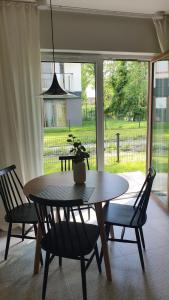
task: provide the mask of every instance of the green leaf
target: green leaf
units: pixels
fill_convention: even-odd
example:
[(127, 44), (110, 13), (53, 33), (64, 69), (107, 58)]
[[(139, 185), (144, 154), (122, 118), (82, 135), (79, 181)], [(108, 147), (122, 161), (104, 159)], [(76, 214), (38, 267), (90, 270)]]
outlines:
[(79, 143), (78, 142), (74, 142), (73, 145), (76, 149), (79, 145)]
[(82, 144), (81, 146), (81, 150), (86, 151), (86, 149)]

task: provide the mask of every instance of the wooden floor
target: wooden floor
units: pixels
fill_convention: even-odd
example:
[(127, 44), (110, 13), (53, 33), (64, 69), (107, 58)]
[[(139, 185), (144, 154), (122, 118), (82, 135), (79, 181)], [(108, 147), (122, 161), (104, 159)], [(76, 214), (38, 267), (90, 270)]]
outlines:
[[(146, 251), (144, 254), (146, 273), (143, 275), (136, 245), (126, 244), (110, 243), (109, 248), (113, 278), (111, 283), (106, 281), (105, 273), (103, 268), (102, 276), (98, 274), (95, 260), (87, 271), (87, 278), (88, 300), (169, 300), (169, 217), (151, 198), (148, 210), (148, 220), (144, 228), (146, 247)], [(32, 276), (35, 243), (27, 241), (22, 243), (17, 243), (14, 238), (9, 251), (9, 256), (6, 262), (3, 261), (4, 250), (6, 239), (5, 235), (1, 231), (0, 236), (0, 299), (7, 300), (37, 300), (41, 299), (41, 294), (43, 271), (43, 267), (38, 275)], [(63, 266), (61, 271), (58, 266), (58, 260), (56, 257), (51, 264), (50, 268), (46, 300), (82, 300), (80, 269), (79, 261), (63, 260)], [(132, 232), (130, 231), (125, 234), (132, 236)], [(116, 235), (120, 232), (117, 230)]]

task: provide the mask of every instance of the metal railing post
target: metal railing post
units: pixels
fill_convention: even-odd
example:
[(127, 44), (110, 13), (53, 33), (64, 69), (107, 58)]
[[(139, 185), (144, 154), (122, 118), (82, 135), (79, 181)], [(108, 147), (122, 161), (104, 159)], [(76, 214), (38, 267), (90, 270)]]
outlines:
[(120, 134), (118, 133), (116, 133), (116, 138), (117, 152), (117, 161), (119, 164), (120, 160)]

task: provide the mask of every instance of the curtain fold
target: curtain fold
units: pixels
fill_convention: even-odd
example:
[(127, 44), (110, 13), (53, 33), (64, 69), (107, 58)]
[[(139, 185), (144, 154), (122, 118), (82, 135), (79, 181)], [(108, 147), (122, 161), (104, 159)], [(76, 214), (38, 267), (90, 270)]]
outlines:
[[(36, 4), (28, 3), (19, 3), (7, 1), (0, 1), (0, 168), (12, 164), (16, 164), (19, 175), (23, 183), (37, 176), (42, 174), (42, 148), (41, 144), (42, 140), (41, 133), (41, 100), (38, 96), (41, 90), (40, 65), (40, 48), (39, 19), (38, 10)], [(0, 224), (2, 219), (1, 206), (0, 204)]]
[(164, 14), (162, 17), (158, 16), (158, 15), (153, 17), (153, 21), (155, 28), (157, 36), (159, 42), (160, 48), (162, 52), (165, 52), (169, 50), (169, 15)]

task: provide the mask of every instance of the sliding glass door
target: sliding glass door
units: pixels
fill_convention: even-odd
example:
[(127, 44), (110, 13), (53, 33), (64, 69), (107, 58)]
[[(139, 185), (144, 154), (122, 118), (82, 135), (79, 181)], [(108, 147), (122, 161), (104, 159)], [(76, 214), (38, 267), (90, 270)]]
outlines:
[(146, 170), (146, 157), (147, 135), (147, 103), (148, 81), (148, 62), (143, 61), (125, 60), (105, 60), (103, 65), (104, 83), (104, 162), (105, 170), (110, 172), (119, 173), (141, 171), (139, 172), (145, 174)]
[[(44, 158), (44, 173), (60, 172), (60, 165), (58, 157), (69, 153), (70, 147), (67, 141), (68, 134), (73, 134), (78, 137), (90, 153), (90, 168), (116, 173), (141, 171), (139, 172), (145, 174), (146, 167), (146, 150), (147, 144), (146, 140), (147, 130), (147, 97), (148, 75), (148, 63), (145, 61), (117, 60), (107, 60), (101, 56), (91, 55), (84, 57), (76, 56), (58, 55), (55, 66), (58, 80), (62, 88), (76, 94), (77, 98), (68, 100), (58, 99), (45, 99), (43, 102), (43, 116), (44, 134), (43, 138), (44, 144), (43, 150)], [(45, 55), (45, 59), (42, 63), (42, 85), (43, 91), (47, 90), (51, 83), (53, 71), (53, 65), (50, 55)]]
[(161, 57), (160, 59), (153, 63), (153, 73), (152, 104), (152, 164), (156, 170), (157, 173), (153, 187), (153, 190), (160, 200), (161, 204), (168, 209), (168, 180), (169, 164), (168, 160), (169, 154), (169, 56), (167, 57)]
[[(44, 130), (43, 141), (44, 146), (43, 150), (44, 164), (44, 174), (60, 171), (60, 162), (58, 157), (62, 155), (68, 155), (70, 150), (70, 146), (67, 142), (68, 135), (72, 134), (78, 138), (86, 147), (90, 154), (90, 169), (96, 169), (96, 117), (95, 110), (96, 112), (95, 97), (95, 63), (82, 63), (63, 62), (55, 64), (58, 80), (61, 87), (77, 96), (75, 99), (44, 99), (43, 104), (43, 122)], [(43, 91), (47, 90), (51, 84), (53, 75), (53, 63), (49, 61), (47, 62), (42, 62), (42, 87)]]

